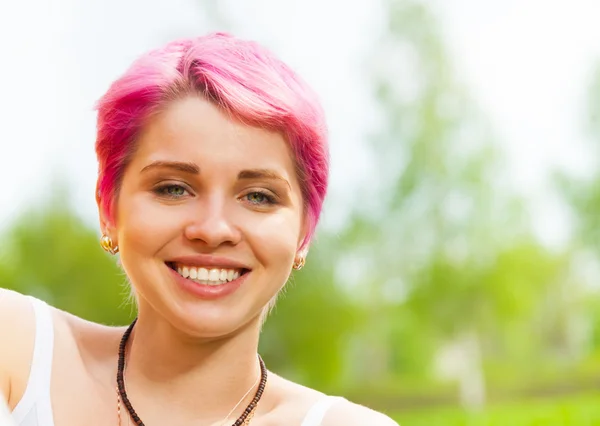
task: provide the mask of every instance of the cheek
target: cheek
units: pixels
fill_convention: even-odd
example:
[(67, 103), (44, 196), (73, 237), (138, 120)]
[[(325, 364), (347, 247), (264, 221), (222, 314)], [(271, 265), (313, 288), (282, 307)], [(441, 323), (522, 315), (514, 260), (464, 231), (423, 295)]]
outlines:
[(266, 215), (265, 219), (256, 224), (247, 230), (248, 238), (251, 244), (254, 243), (254, 250), (262, 264), (279, 265), (287, 269), (288, 264), (292, 262), (295, 256), (298, 244), (300, 229), (300, 219), (297, 214), (291, 210), (280, 214)]
[(124, 255), (139, 253), (147, 254), (156, 252), (160, 249), (162, 245), (166, 244), (174, 231), (174, 221), (173, 214), (166, 214), (166, 210), (157, 203), (151, 201), (146, 194), (137, 194), (124, 197), (118, 211), (119, 243)]

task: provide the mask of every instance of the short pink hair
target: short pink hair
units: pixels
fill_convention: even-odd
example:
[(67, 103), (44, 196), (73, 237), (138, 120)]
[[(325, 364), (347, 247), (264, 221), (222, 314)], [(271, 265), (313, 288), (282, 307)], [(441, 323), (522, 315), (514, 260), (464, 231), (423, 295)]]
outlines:
[(136, 148), (136, 141), (145, 122), (172, 101), (185, 96), (200, 94), (227, 112), (232, 117), (250, 125), (277, 131), (286, 137), (294, 157), (302, 190), (307, 231), (302, 247), (306, 247), (312, 238), (319, 219), (328, 184), (329, 157), (324, 113), (313, 91), (287, 66), (266, 49), (254, 42), (241, 40), (224, 33), (216, 33), (201, 37), (179, 40), (145, 54), (132, 64), (125, 74), (113, 83), (98, 103), (96, 151), (99, 164), (97, 191), (101, 208), (108, 219), (113, 221), (115, 206), (124, 172)]

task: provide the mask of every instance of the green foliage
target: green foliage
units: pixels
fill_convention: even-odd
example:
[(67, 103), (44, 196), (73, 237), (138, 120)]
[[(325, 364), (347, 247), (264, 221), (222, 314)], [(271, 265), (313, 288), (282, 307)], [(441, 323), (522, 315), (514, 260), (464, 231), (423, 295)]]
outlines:
[(557, 183), (567, 201), (567, 205), (571, 207), (576, 218), (574, 222), (576, 235), (583, 246), (590, 248), (595, 252), (597, 257), (600, 253), (600, 170), (598, 166), (600, 162), (600, 65), (598, 65), (589, 89), (588, 115), (587, 128), (592, 141), (588, 147), (594, 168), (590, 175), (583, 177), (575, 177), (563, 175), (557, 175)]
[(589, 290), (583, 311), (590, 322), (591, 348), (596, 355), (600, 350), (600, 295), (598, 284), (598, 269), (600, 265), (600, 168), (600, 110), (600, 63), (594, 71), (588, 92), (588, 112), (585, 123), (591, 142), (587, 147), (592, 166), (591, 171), (584, 176), (580, 175), (574, 176), (563, 173), (556, 176), (556, 184), (572, 213), (573, 238), (572, 245), (574, 254), (573, 259), (583, 261), (577, 262), (577, 268), (583, 270)]
[(318, 245), (312, 249), (306, 268), (295, 273), (284, 292), (280, 297), (270, 319), (266, 323), (261, 340), (261, 352), (274, 370), (282, 373), (303, 383), (308, 383), (321, 389), (333, 392), (339, 389), (340, 378), (344, 376), (345, 351), (350, 339), (361, 321), (362, 315), (361, 307), (353, 304), (345, 293), (336, 285), (331, 264), (327, 261), (328, 255)]
[[(379, 341), (387, 342), (388, 355), (380, 380), (386, 375), (399, 378), (414, 377), (431, 380), (432, 362), (442, 345), (467, 333), (474, 333), (480, 339), (485, 363), (502, 357), (516, 371), (534, 355), (541, 356), (548, 348), (549, 340), (542, 336), (532, 345), (519, 337), (537, 332), (538, 319), (552, 309), (563, 311), (560, 300), (554, 300), (550, 307), (541, 304), (562, 288), (568, 263), (565, 254), (548, 251), (533, 236), (526, 212), (526, 203), (505, 185), (503, 159), (491, 129), (455, 75), (433, 18), (422, 3), (407, 1), (389, 1), (388, 29), (375, 55), (375, 91), (380, 103), (384, 125), (372, 139), (379, 175), (373, 198), (381, 201), (373, 211), (359, 205), (344, 239), (350, 243), (337, 248), (353, 259), (361, 258), (367, 269), (370, 296), (365, 302), (372, 308), (366, 312), (378, 316)], [(411, 83), (403, 82), (399, 77), (409, 68)]]
[(480, 333), (489, 333), (494, 331), (499, 324), (506, 324), (513, 321), (527, 320), (539, 307), (539, 296), (551, 292), (551, 286), (560, 276), (565, 267), (565, 261), (533, 241), (527, 240), (499, 250), (492, 258), (481, 260), (475, 255), (461, 263), (452, 262), (449, 258), (441, 256), (437, 258), (425, 269), (415, 276), (414, 289), (407, 305), (420, 319), (422, 325), (430, 323), (433, 329), (452, 335), (465, 327), (476, 327)]
[(2, 287), (41, 297), (61, 309), (90, 320), (108, 324), (123, 324), (132, 318), (132, 309), (123, 305), (129, 290), (124, 276), (116, 264), (114, 258), (109, 257), (98, 245), (99, 236), (85, 225), (67, 206), (65, 198), (59, 197), (44, 205), (39, 206), (23, 214), (19, 218), (3, 237), (5, 250), (0, 257), (0, 275)]
[(600, 406), (598, 402), (600, 394), (595, 393), (591, 394), (554, 400), (526, 401), (518, 403), (495, 405), (479, 413), (471, 413), (453, 408), (435, 410), (411, 411), (393, 416), (401, 425), (410, 426), (544, 426), (595, 426), (600, 424)]

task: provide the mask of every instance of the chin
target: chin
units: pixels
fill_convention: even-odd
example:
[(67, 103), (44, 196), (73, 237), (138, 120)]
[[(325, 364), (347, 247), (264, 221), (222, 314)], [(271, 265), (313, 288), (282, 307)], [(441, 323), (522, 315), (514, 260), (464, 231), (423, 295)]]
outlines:
[(254, 289), (254, 294), (259, 287), (250, 281), (255, 273), (247, 269), (235, 282), (223, 284), (229, 288), (219, 288), (215, 294), (214, 289), (198, 288), (203, 285), (182, 277), (170, 264), (163, 264), (160, 275), (164, 276), (160, 285), (149, 277), (140, 277), (142, 283), (154, 282), (153, 288), (140, 288), (140, 294), (150, 309), (161, 316), (177, 330), (193, 338), (206, 339), (216, 339), (234, 336), (238, 334), (260, 329), (261, 319), (261, 314), (267, 307), (269, 300), (265, 300), (263, 305), (254, 298), (249, 289)]
[(177, 330), (193, 338), (206, 339), (215, 339), (229, 337), (254, 329), (259, 330), (261, 314), (265, 307), (256, 307), (255, 303), (250, 303), (250, 297), (233, 298), (226, 303), (222, 300), (201, 300), (174, 292), (169, 291), (161, 296), (157, 295), (162, 300), (157, 303), (151, 303), (162, 317)]
[(252, 332), (254, 330), (258, 331), (260, 327), (260, 313), (255, 315), (246, 315), (232, 314), (231, 310), (220, 309), (217, 307), (205, 307), (192, 312), (179, 312), (173, 313), (178, 317), (171, 323), (182, 332), (192, 337), (202, 339), (216, 339), (232, 337), (244, 333)]

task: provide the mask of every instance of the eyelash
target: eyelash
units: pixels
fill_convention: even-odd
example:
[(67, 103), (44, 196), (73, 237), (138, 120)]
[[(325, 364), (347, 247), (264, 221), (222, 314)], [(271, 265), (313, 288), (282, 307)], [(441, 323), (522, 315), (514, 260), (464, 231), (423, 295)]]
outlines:
[(186, 194), (180, 195), (176, 195), (170, 194), (167, 192), (169, 189), (178, 188), (182, 189), (185, 192), (189, 192), (184, 186), (177, 184), (165, 184), (154, 188), (153, 192), (158, 195), (164, 197), (171, 199), (178, 199), (184, 196)]
[[(171, 199), (181, 199), (186, 194), (178, 195), (169, 194), (168, 190), (176, 188), (181, 189), (185, 192), (190, 193), (183, 185), (175, 184), (167, 184), (156, 187), (153, 191), (157, 195)], [(258, 205), (274, 205), (278, 204), (276, 197), (266, 192), (260, 191), (253, 191), (244, 195), (243, 199), (256, 194), (264, 197), (265, 201), (262, 203), (255, 203), (248, 200), (251, 204)]]
[(267, 200), (263, 203), (256, 203), (250, 202), (251, 204), (258, 205), (274, 205), (278, 204), (276, 198), (272, 195), (266, 192), (260, 191), (252, 191), (243, 196), (246, 198), (249, 196), (258, 194), (263, 197)]

